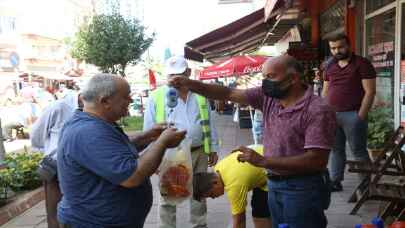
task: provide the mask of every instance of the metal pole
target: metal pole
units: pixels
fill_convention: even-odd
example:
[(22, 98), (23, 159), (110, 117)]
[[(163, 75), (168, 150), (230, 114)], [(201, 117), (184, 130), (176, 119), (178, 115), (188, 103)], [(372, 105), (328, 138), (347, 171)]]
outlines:
[(1, 122), (1, 117), (0, 119), (0, 162), (4, 161), (5, 155), (4, 139), (3, 136)]

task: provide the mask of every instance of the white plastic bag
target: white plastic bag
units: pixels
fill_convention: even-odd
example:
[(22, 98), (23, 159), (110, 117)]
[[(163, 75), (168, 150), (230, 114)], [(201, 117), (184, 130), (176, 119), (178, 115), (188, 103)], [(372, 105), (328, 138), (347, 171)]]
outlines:
[(233, 122), (238, 123), (239, 123), (239, 106), (237, 106), (233, 117)]
[(192, 185), (192, 178), (193, 174), (192, 169), (191, 146), (191, 139), (185, 138), (178, 147), (169, 149), (167, 149), (163, 158), (161, 164), (159, 168), (159, 184), (160, 192), (165, 201), (170, 204), (176, 205), (191, 197), (193, 188)]

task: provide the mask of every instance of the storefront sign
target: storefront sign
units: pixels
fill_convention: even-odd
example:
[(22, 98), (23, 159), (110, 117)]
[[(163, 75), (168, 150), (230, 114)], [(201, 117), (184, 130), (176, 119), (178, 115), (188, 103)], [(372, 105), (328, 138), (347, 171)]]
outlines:
[(259, 65), (261, 66), (253, 66), (255, 67), (249, 66), (245, 66), (243, 69), (243, 74), (248, 74), (261, 72), (263, 67), (263, 65)]
[[(368, 47), (368, 54), (374, 67), (377, 68), (392, 67), (394, 64), (394, 41), (390, 41), (388, 42), (384, 42), (375, 44)], [(383, 75), (378, 75), (381, 76), (385, 76)]]
[(297, 60), (302, 61), (307, 61), (318, 60), (319, 58), (319, 56), (318, 49), (312, 48), (289, 48), (287, 52), (290, 55), (296, 58)]

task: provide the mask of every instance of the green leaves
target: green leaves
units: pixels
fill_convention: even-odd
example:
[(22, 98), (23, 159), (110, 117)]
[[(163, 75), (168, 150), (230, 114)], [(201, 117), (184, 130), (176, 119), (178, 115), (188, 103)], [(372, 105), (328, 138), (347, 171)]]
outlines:
[(4, 161), (7, 166), (7, 168), (0, 170), (0, 186), (4, 188), (5, 187), (10, 187), (14, 191), (19, 191), (24, 190), (33, 189), (40, 186), (42, 182), (36, 172), (39, 163), (43, 157), (42, 153), (23, 152), (25, 153), (15, 153), (7, 154)]
[(127, 116), (129, 117), (125, 117), (122, 119), (122, 123), (124, 131), (142, 131), (143, 127), (143, 117), (131, 116)]
[(141, 25), (139, 21), (135, 20), (129, 20), (116, 13), (111, 15), (97, 15), (93, 17), (88, 25), (83, 25), (76, 35), (71, 52), (72, 56), (80, 60), (84, 60), (88, 63), (98, 66), (103, 72), (110, 73), (117, 73), (123, 76), (126, 76), (124, 72), (127, 65), (137, 63), (143, 53), (149, 48), (153, 41), (154, 35), (148, 37), (145, 33), (145, 27)]
[(369, 112), (368, 119), (368, 147), (372, 149), (379, 149), (383, 148), (384, 144), (390, 137), (393, 133), (394, 129), (393, 122), (393, 117), (391, 109), (386, 107), (375, 107)]

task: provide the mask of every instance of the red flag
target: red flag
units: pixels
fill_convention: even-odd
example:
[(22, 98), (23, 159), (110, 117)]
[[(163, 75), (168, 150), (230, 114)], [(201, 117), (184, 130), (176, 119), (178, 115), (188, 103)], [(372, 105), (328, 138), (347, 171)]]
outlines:
[(150, 68), (148, 71), (149, 77), (149, 82), (151, 91), (152, 90), (156, 89), (156, 78), (153, 71)]

